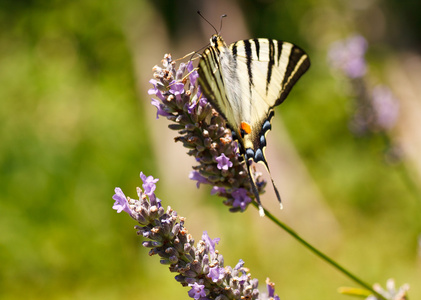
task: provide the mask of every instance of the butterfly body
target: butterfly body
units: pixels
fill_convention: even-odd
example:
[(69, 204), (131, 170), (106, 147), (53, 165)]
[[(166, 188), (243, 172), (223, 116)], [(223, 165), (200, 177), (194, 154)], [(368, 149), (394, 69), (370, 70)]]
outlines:
[[(224, 116), (235, 137), (239, 143), (240, 152), (246, 161), (262, 162), (269, 171), (264, 152), (266, 145), (266, 136), (271, 128), (271, 121), (274, 114), (273, 108), (283, 102), (294, 84), (308, 68), (310, 64), (307, 54), (299, 48), (289, 43), (271, 39), (259, 39), (241, 40), (227, 46), (221, 36), (215, 34), (210, 38), (211, 44), (203, 53), (199, 65), (199, 83), (205, 95), (219, 113)], [(249, 164), (247, 164), (249, 174), (257, 201), (260, 202), (254, 180), (250, 173)], [(280, 201), (279, 194), (274, 184), (275, 191)]]

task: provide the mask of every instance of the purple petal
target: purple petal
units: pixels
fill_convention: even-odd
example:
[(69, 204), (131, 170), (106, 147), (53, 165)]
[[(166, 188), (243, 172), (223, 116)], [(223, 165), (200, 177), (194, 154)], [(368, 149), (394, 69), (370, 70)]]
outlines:
[(252, 201), (250, 197), (247, 195), (247, 191), (243, 188), (239, 188), (232, 192), (232, 196), (234, 199), (233, 203), (233, 207), (240, 207), (242, 211), (244, 211), (249, 203)]
[(131, 210), (130, 209), (129, 204), (125, 195), (120, 188), (115, 188), (115, 193), (112, 198), (115, 200), (113, 207), (117, 212), (117, 213), (121, 213), (121, 211), (125, 211), (126, 213), (131, 214)]
[(188, 113), (191, 114), (193, 113), (195, 108), (196, 108), (198, 102), (197, 99), (194, 99), (190, 105), (188, 107)]
[(207, 276), (212, 279), (213, 282), (217, 282), (219, 280), (223, 279), (225, 274), (225, 268), (217, 266), (213, 267), (211, 267)]
[(220, 193), (222, 194), (226, 192), (225, 188), (216, 186), (214, 186), (211, 191), (211, 193), (210, 191), (211, 195), (220, 194)]
[(189, 179), (193, 180), (197, 180), (197, 188), (199, 188), (200, 184), (203, 183), (208, 183), (208, 180), (197, 171), (192, 171), (189, 176)]
[(201, 90), (200, 84), (198, 87), (197, 93), (199, 100), (199, 105), (203, 107), (208, 103), (208, 100), (204, 97), (202, 96), (204, 95), (202, 91)]
[(216, 157), (217, 164), (217, 168), (221, 170), (227, 170), (234, 165), (233, 164), (229, 159), (228, 156), (227, 158), (223, 152), (219, 157)]
[(160, 180), (159, 179), (155, 179), (151, 176), (145, 177), (147, 176), (143, 174), (143, 172), (140, 173), (140, 178), (141, 178), (143, 182), (142, 186), (146, 195), (151, 196), (153, 196), (152, 195), (156, 188), (156, 187), (155, 183)]
[(159, 100), (155, 99), (152, 98), (151, 104), (157, 108), (157, 112), (156, 119), (160, 118), (159, 117), (159, 115), (166, 117), (172, 115), (164, 110), (163, 111), (163, 107), (162, 103)]
[(187, 63), (187, 68), (188, 72), (191, 72), (189, 76), (190, 81), (192, 85), (196, 85), (197, 78), (200, 76), (196, 70), (192, 72), (193, 68), (194, 69), (192, 60), (191, 62), (190, 60), (188, 64)]
[(197, 300), (203, 297), (206, 297), (206, 294), (204, 290), (204, 285), (201, 285), (196, 282), (194, 284), (190, 284), (188, 285), (192, 288), (191, 289), (188, 293), (189, 297), (193, 298)]
[(208, 236), (207, 231), (204, 231), (202, 235), (202, 240), (205, 242), (209, 249), (209, 252), (213, 254), (214, 253), (215, 253), (216, 244), (218, 244), (220, 240), (220, 238), (218, 238), (212, 239)]
[(174, 94), (175, 95), (179, 95), (183, 93), (184, 91), (184, 83), (180, 82), (178, 82), (174, 80), (170, 84), (170, 90), (169, 88), (170, 93)]
[(162, 101), (163, 101), (167, 98), (163, 96), (161, 91), (157, 88), (157, 81), (153, 79), (152, 79), (149, 81), (154, 87), (148, 90), (148, 94), (151, 95), (155, 95)]

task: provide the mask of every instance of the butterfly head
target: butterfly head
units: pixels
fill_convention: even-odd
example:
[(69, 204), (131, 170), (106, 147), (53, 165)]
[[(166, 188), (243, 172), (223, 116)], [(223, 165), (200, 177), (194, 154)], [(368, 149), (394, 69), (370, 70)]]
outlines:
[(225, 43), (221, 36), (217, 34), (215, 34), (211, 36), (210, 41), (210, 45), (213, 47), (217, 48), (221, 46), (225, 45)]

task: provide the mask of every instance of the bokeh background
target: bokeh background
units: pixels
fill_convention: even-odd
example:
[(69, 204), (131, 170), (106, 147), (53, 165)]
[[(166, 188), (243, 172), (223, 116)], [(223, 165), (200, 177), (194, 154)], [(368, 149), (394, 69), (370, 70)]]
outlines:
[[(419, 237), (421, 233), (420, 159), (421, 81), (421, 3), (416, 1), (378, 0), (337, 1), (207, 0), (47, 1), (0, 1), (0, 299), (186, 299), (188, 289), (181, 287), (157, 257), (149, 257), (135, 233), (133, 220), (112, 210), (114, 187), (119, 186), (130, 196), (136, 196), (135, 187), (140, 185), (139, 172), (159, 178), (156, 193), (165, 206), (169, 205), (187, 218), (186, 225), (198, 241), (205, 229), (212, 238), (221, 237), (219, 248), (227, 265), (234, 266), (241, 257), (264, 289), (264, 281), (269, 275), (282, 299), (348, 299), (336, 292), (338, 287), (356, 285), (305, 249), (289, 236), (258, 215), (252, 206), (246, 213), (230, 214), (217, 196), (209, 196), (210, 187), (196, 188), (196, 183), (187, 179), (194, 161), (181, 144), (175, 144), (166, 119), (157, 119), (148, 94), (153, 65), (159, 64), (165, 52), (177, 58), (205, 46), (214, 30), (195, 13), (199, 9), (215, 27), (219, 27), (219, 16), (226, 13), (221, 32), (228, 43), (252, 37), (269, 37), (293, 42), (306, 50), (313, 64), (293, 90), (286, 102), (277, 109), (267, 151), (272, 173), (284, 199), (284, 210), (280, 212), (271, 187), (262, 198), (265, 206), (317, 247), (369, 283), (385, 283), (388, 278), (394, 278), (397, 284), (410, 283), (410, 299), (421, 299), (421, 255)], [(366, 37), (368, 71), (364, 78), (368, 85), (380, 83), (389, 87), (399, 102), (399, 119), (390, 130), (357, 135), (349, 129), (358, 95), (353, 82), (330, 66), (326, 57), (332, 43), (356, 34)], [(400, 154), (390, 160), (390, 141)]]

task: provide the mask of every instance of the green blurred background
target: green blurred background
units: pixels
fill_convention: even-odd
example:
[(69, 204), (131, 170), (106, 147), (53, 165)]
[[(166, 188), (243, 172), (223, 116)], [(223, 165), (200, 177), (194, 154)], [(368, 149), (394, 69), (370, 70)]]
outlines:
[[(26, 1), (0, 1), (0, 299), (186, 299), (188, 290), (176, 283), (167, 266), (160, 265), (157, 257), (149, 257), (133, 229), (135, 223), (126, 215), (118, 215), (112, 208), (113, 187), (120, 186), (128, 196), (136, 196), (135, 187), (140, 186), (139, 171), (160, 178), (156, 193), (165, 206), (169, 205), (187, 218), (186, 225), (197, 241), (205, 229), (212, 238), (222, 237), (219, 247), (227, 265), (235, 265), (241, 257), (264, 289), (264, 281), (269, 275), (282, 299), (347, 299), (335, 290), (340, 286), (356, 285), (327, 265), (251, 209), (243, 214), (230, 214), (218, 198), (209, 196), (209, 187), (198, 188), (187, 178), (195, 159), (186, 156), (181, 144), (175, 144), (166, 119), (157, 120), (147, 92), (153, 68), (168, 51), (176, 58), (205, 46), (214, 30), (195, 13), (199, 9), (218, 28), (220, 14), (227, 14), (221, 32), (227, 42), (253, 37), (271, 37), (297, 43), (309, 53), (313, 65), (278, 111), (269, 137), (268, 160), (285, 202), (285, 209), (279, 213), (271, 188), (263, 197), (264, 204), (312, 243), (368, 282), (384, 284), (388, 278), (395, 278), (397, 284), (410, 283), (410, 299), (421, 299), (421, 254), (418, 240), (421, 232), (420, 168), (418, 123), (421, 117), (420, 95), (421, 65), (420, 47), (421, 3), (414, 1), (316, 1), (312, 0), (294, 1), (249, 0), (239, 1), (114, 1)], [(389, 165), (384, 160), (385, 143), (381, 136), (355, 137), (347, 128), (353, 112), (353, 93), (348, 82), (332, 72), (325, 59), (330, 43), (355, 33), (363, 34), (368, 40), (369, 80), (389, 85), (401, 102), (400, 119), (390, 136), (403, 149), (403, 164)]]

